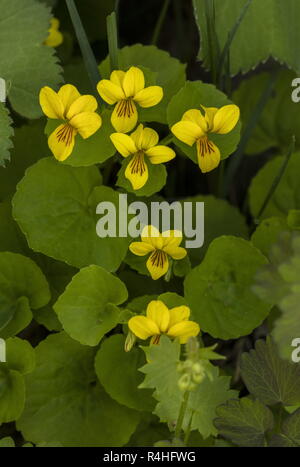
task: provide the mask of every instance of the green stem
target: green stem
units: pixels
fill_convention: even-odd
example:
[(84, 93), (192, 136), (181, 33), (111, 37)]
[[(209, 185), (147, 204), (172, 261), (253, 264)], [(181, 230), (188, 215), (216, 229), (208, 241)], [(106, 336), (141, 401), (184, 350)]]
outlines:
[(219, 45), (215, 27), (215, 9), (214, 0), (205, 0), (204, 4), (205, 6), (206, 23), (207, 29), (207, 34), (208, 46), (210, 58), (210, 64), (212, 79), (213, 83), (217, 84), (217, 76), (219, 57)]
[(184, 438), (184, 445), (187, 446), (189, 439), (191, 431), (193, 417), (194, 415), (194, 410), (191, 415), (187, 430)]
[(162, 145), (166, 145), (170, 144), (173, 140), (173, 136), (174, 135), (170, 134), (168, 135), (163, 139), (161, 140), (159, 144)]
[(79, 15), (75, 4), (73, 0), (66, 0), (66, 4), (71, 18), (81, 51), (85, 65), (92, 87), (94, 93), (101, 105), (103, 104), (96, 89), (97, 85), (101, 78), (96, 60), (90, 45)]
[(236, 152), (230, 161), (225, 179), (224, 190), (224, 198), (228, 195), (233, 181), (236, 173), (239, 167), (244, 156), (245, 150), (255, 128), (270, 97), (274, 88), (278, 75), (278, 73), (274, 73), (270, 80), (268, 80), (267, 84), (246, 126), (241, 138), (239, 146)]
[(156, 24), (152, 38), (152, 45), (156, 45), (158, 41), (161, 31), (162, 26), (165, 20), (168, 9), (170, 4), (170, 0), (165, 0)]
[(118, 57), (118, 36), (117, 21), (116, 14), (117, 13), (113, 12), (107, 17), (107, 29), (108, 45), (110, 61), (110, 65), (111, 71), (116, 70), (119, 68)]
[(190, 393), (190, 391), (186, 391), (181, 405), (179, 414), (175, 430), (175, 438), (180, 438), (183, 423), (186, 411), (188, 404), (189, 397)]
[(230, 48), (234, 38), (252, 2), (252, 0), (248, 0), (244, 6), (243, 7), (239, 17), (238, 18), (230, 32), (229, 32), (227, 40), (221, 54), (219, 62), (218, 71), (219, 81), (219, 85), (221, 88), (222, 84), (223, 74), (223, 68), (226, 60), (230, 53)]
[(261, 207), (257, 216), (256, 223), (258, 224), (260, 220), (260, 219), (268, 205), (278, 186), (284, 174), (289, 162), (292, 155), (295, 149), (295, 144), (296, 140), (294, 135), (292, 139), (288, 152), (280, 169), (270, 188), (270, 189)]

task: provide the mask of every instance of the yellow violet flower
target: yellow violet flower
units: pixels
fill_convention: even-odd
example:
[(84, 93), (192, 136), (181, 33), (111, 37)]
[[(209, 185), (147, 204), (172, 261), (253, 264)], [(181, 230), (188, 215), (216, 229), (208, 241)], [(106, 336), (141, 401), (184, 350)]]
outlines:
[(145, 256), (150, 254), (146, 264), (148, 270), (153, 280), (157, 280), (168, 272), (169, 266), (169, 257), (175, 260), (183, 259), (187, 255), (187, 251), (183, 248), (179, 246), (182, 241), (182, 233), (178, 231), (166, 231), (161, 234), (155, 227), (150, 225), (151, 226), (145, 226), (141, 235), (141, 242), (134, 242), (130, 244), (129, 248), (132, 253), (138, 256)]
[(151, 336), (150, 344), (157, 344), (162, 334), (166, 335), (173, 338), (179, 338), (180, 344), (185, 344), (190, 338), (198, 335), (200, 331), (199, 325), (195, 322), (189, 321), (190, 309), (186, 306), (181, 306), (170, 309), (160, 300), (149, 302), (146, 313), (146, 316), (135, 316), (129, 320), (128, 325), (131, 332), (140, 339), (145, 340)]
[(59, 30), (60, 23), (58, 19), (56, 18), (52, 18), (50, 22), (49, 34), (47, 38), (44, 43), (46, 45), (50, 47), (57, 47), (62, 44), (63, 40), (63, 35)]
[(203, 173), (209, 172), (216, 168), (220, 162), (221, 156), (219, 148), (213, 143), (208, 135), (213, 133), (223, 135), (232, 131), (238, 122), (240, 115), (240, 111), (237, 105), (227, 105), (218, 109), (214, 107), (207, 108), (202, 106), (204, 113), (197, 109), (188, 110), (183, 116), (181, 121), (172, 126), (171, 131), (179, 140), (190, 146), (197, 145), (197, 152), (199, 167)]
[(95, 112), (98, 106), (97, 101), (92, 95), (81, 95), (74, 85), (67, 84), (62, 86), (57, 93), (49, 87), (42, 87), (39, 98), (41, 107), (45, 115), (51, 119), (63, 120), (65, 122), (58, 126), (48, 138), (48, 145), (57, 160), (63, 161), (69, 157), (73, 150), (75, 142), (75, 136), (79, 133), (80, 136), (85, 139), (91, 136), (101, 127), (102, 121), (101, 117)]
[(137, 190), (143, 187), (146, 183), (148, 179), (148, 168), (146, 159), (153, 164), (160, 164), (168, 161), (172, 159), (176, 156), (175, 152), (170, 148), (162, 145), (158, 145), (159, 139), (157, 132), (150, 128), (144, 128), (141, 123), (138, 127), (130, 136), (123, 133), (113, 133), (110, 137), (118, 152), (125, 158), (129, 157), (132, 158), (125, 171), (125, 176), (131, 183), (134, 190)]
[(138, 67), (131, 67), (127, 72), (116, 70), (111, 73), (110, 80), (104, 79), (99, 82), (97, 88), (100, 95), (104, 101), (111, 105), (115, 105), (111, 120), (112, 125), (117, 132), (126, 133), (134, 129), (138, 120), (138, 114), (136, 104), (142, 107), (147, 108), (157, 105), (163, 99), (163, 89), (159, 86), (150, 86), (145, 88), (145, 82), (144, 73)]

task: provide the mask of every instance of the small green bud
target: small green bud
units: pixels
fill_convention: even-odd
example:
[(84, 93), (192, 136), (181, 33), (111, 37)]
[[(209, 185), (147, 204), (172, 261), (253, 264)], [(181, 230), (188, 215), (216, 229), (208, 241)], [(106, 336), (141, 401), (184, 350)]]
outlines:
[(191, 383), (191, 375), (186, 373), (182, 375), (178, 382), (179, 389), (183, 392), (189, 390), (189, 387)]
[(136, 339), (136, 337), (130, 330), (127, 335), (124, 347), (125, 352), (129, 352), (133, 347), (135, 345)]

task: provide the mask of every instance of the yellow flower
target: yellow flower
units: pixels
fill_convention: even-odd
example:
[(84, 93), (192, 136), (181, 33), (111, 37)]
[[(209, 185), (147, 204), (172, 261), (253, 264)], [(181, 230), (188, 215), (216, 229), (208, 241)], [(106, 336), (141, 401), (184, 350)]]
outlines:
[(190, 338), (198, 335), (200, 331), (199, 325), (195, 322), (189, 321), (190, 309), (186, 306), (181, 306), (170, 309), (161, 301), (157, 300), (158, 301), (151, 301), (148, 305), (146, 313), (146, 316), (135, 316), (129, 320), (128, 325), (131, 332), (141, 339), (145, 340), (151, 336), (151, 344), (157, 344), (162, 334), (175, 338), (179, 338), (180, 344), (185, 344)]
[(132, 253), (138, 256), (145, 256), (151, 253), (146, 264), (148, 270), (153, 280), (157, 280), (168, 272), (169, 266), (169, 256), (175, 260), (183, 259), (187, 255), (187, 251), (183, 248), (179, 246), (182, 241), (182, 233), (178, 231), (166, 231), (161, 234), (155, 227), (150, 225), (151, 226), (145, 226), (141, 235), (141, 242), (134, 242), (130, 244), (129, 248)]
[(40, 92), (40, 104), (45, 115), (51, 119), (63, 120), (65, 122), (60, 124), (48, 138), (48, 145), (57, 160), (63, 161), (69, 157), (73, 150), (75, 142), (75, 136), (79, 133), (80, 136), (85, 139), (91, 136), (101, 127), (102, 121), (101, 117), (95, 112), (98, 106), (96, 99), (90, 95), (81, 95), (73, 85), (67, 84), (60, 88), (57, 93), (49, 87), (43, 87)]
[(148, 168), (146, 160), (153, 164), (160, 164), (168, 161), (172, 159), (176, 156), (175, 152), (170, 148), (162, 145), (158, 145), (159, 139), (157, 132), (150, 128), (144, 128), (141, 123), (138, 127), (130, 136), (122, 133), (113, 133), (110, 137), (118, 152), (125, 158), (130, 157), (131, 161), (127, 166), (125, 173), (125, 177), (130, 181), (134, 190), (137, 190), (143, 187), (146, 183), (148, 179)]
[(110, 80), (101, 80), (98, 84), (97, 88), (100, 95), (104, 101), (111, 105), (116, 104), (111, 119), (111, 123), (117, 132), (126, 133), (134, 129), (138, 120), (138, 115), (136, 103), (145, 108), (151, 107), (156, 105), (163, 99), (163, 89), (159, 86), (155, 86), (145, 87), (145, 82), (144, 73), (138, 67), (132, 67), (126, 72), (117, 69), (111, 73)]
[(47, 38), (44, 43), (46, 45), (50, 47), (57, 47), (62, 44), (63, 40), (63, 35), (59, 30), (60, 21), (56, 18), (52, 18), (50, 22), (49, 34)]
[(240, 109), (235, 105), (227, 105), (218, 109), (213, 107), (209, 108), (202, 107), (204, 111), (204, 116), (199, 109), (192, 109), (184, 113), (181, 121), (175, 124), (171, 129), (172, 133), (181, 141), (190, 146), (197, 145), (197, 152), (199, 167), (203, 173), (210, 172), (219, 165), (221, 157), (219, 148), (209, 139), (209, 134), (213, 133), (223, 135), (232, 131), (238, 122), (240, 115)]

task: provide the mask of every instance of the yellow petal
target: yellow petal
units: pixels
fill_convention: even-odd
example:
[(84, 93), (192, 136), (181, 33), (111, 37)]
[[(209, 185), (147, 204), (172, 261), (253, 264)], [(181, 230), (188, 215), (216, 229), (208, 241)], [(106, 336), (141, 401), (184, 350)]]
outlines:
[(164, 248), (164, 251), (175, 260), (180, 260), (186, 257), (187, 255), (187, 251), (182, 247), (172, 247), (172, 249), (169, 245), (168, 247)]
[(97, 131), (98, 131), (102, 124), (102, 118), (95, 112), (83, 112), (76, 115), (69, 121), (70, 125), (74, 127), (84, 139), (88, 138), (93, 135)]
[(41, 89), (39, 96), (39, 101), (42, 109), (44, 113), (48, 118), (53, 119), (64, 119), (64, 107), (62, 102), (57, 93), (51, 88), (46, 86)]
[(199, 126), (193, 122), (187, 121), (181, 121), (172, 126), (171, 130), (174, 135), (181, 141), (190, 146), (192, 146), (199, 138), (203, 136), (203, 132)]
[(148, 179), (148, 167), (145, 161), (144, 153), (139, 152), (134, 155), (129, 163), (126, 168), (125, 172), (125, 176), (131, 183), (134, 190), (137, 190), (143, 187), (146, 183)]
[(131, 136), (129, 136), (123, 133), (114, 133), (110, 135), (110, 138), (115, 147), (120, 154), (124, 157), (126, 157), (137, 152), (137, 149), (135, 144)]
[(131, 133), (130, 136), (133, 140), (135, 144), (138, 149), (141, 149), (141, 142), (144, 128), (143, 124), (139, 124), (134, 132)]
[(118, 85), (114, 83), (109, 80), (102, 80), (98, 83), (97, 88), (98, 92), (102, 99), (109, 104), (112, 105), (121, 100), (125, 98), (125, 95), (123, 89)]
[(179, 337), (180, 342), (181, 344), (185, 344), (189, 339), (191, 337), (197, 336), (200, 332), (200, 328), (198, 324), (192, 321), (184, 321), (179, 323), (178, 323), (171, 327), (168, 332), (167, 335), (171, 337)]
[(159, 86), (151, 86), (144, 89), (143, 89), (136, 94), (135, 93), (134, 99), (140, 106), (146, 108), (151, 107), (156, 105), (162, 100), (163, 96), (163, 89)]
[(66, 115), (67, 119), (71, 120), (74, 116), (79, 114), (82, 113), (91, 112), (95, 112), (97, 109), (98, 105), (97, 101), (94, 96), (88, 95), (82, 95), (72, 103)]
[(203, 133), (203, 135), (207, 132), (208, 128), (208, 123), (206, 119), (202, 114), (200, 110), (196, 109), (191, 109), (184, 113), (184, 114), (182, 118), (182, 121), (188, 121), (194, 123), (198, 126), (199, 126)]
[(214, 107), (208, 107), (200, 106), (204, 109), (205, 113), (205, 118), (207, 122), (208, 126), (208, 131), (211, 131), (213, 128), (213, 123), (216, 112), (217, 114), (218, 108)]
[[(158, 229), (155, 227), (151, 225), (149, 225), (144, 227), (141, 234), (141, 238), (143, 242), (148, 243), (154, 246), (155, 246), (156, 243), (158, 239), (161, 239), (161, 235)], [(163, 244), (162, 242), (161, 240), (161, 244)]]
[(187, 251), (183, 248), (178, 246), (181, 244), (182, 240), (182, 232), (178, 231), (165, 231), (167, 232), (163, 232), (162, 236), (164, 241), (163, 251), (165, 252), (174, 259), (177, 260), (183, 259), (187, 254)]
[(64, 114), (66, 115), (69, 110), (71, 105), (81, 96), (79, 92), (76, 87), (70, 84), (66, 84), (61, 87), (58, 92), (58, 95), (62, 102), (64, 107)]
[(127, 133), (132, 130), (136, 126), (138, 119), (138, 115), (136, 107), (134, 103), (131, 99), (126, 100), (122, 100), (117, 103), (112, 114), (111, 118), (111, 122), (116, 131), (122, 133)]
[(200, 169), (204, 173), (210, 172), (218, 166), (220, 162), (220, 152), (217, 146), (211, 141), (206, 137), (204, 137), (197, 142), (197, 149), (198, 161)]
[(144, 256), (148, 254), (154, 250), (154, 248), (151, 244), (143, 242), (134, 242), (129, 245), (129, 247), (130, 251), (134, 254), (138, 256)]
[(166, 146), (160, 145), (147, 149), (146, 153), (149, 158), (151, 163), (154, 164), (159, 164), (170, 161), (174, 158), (175, 158), (176, 154), (172, 149)]
[(128, 326), (131, 332), (141, 339), (145, 340), (149, 337), (154, 335), (159, 334), (159, 330), (156, 324), (145, 316), (135, 316), (128, 321)]
[(125, 72), (121, 70), (115, 70), (111, 73), (110, 77), (110, 81), (116, 85), (122, 88), (123, 82), (125, 76)]
[(123, 81), (123, 88), (126, 97), (134, 97), (137, 93), (143, 89), (144, 89), (145, 85), (144, 73), (139, 68), (135, 67), (131, 67), (125, 74)]
[(48, 143), (49, 147), (57, 160), (63, 161), (69, 157), (72, 152), (74, 147), (75, 141), (76, 130), (68, 124), (60, 124), (56, 129), (48, 138)]
[(237, 123), (240, 117), (240, 110), (238, 106), (234, 105), (226, 105), (217, 111), (215, 115), (214, 120), (212, 132), (220, 134), (226, 134), (233, 130)]
[(142, 150), (146, 150), (156, 145), (157, 145), (158, 141), (159, 141), (159, 137), (158, 133), (154, 130), (150, 128), (143, 128), (143, 130), (139, 133), (139, 137), (140, 138), (136, 137), (137, 141), (137, 147)]
[(152, 300), (148, 305), (146, 314), (148, 318), (155, 322), (158, 327), (160, 331), (160, 333), (165, 333), (167, 330), (169, 326), (170, 319), (170, 315), (169, 311), (167, 307), (162, 301), (158, 300)]
[(150, 256), (147, 261), (146, 265), (149, 272), (153, 280), (157, 280), (163, 276), (167, 273), (169, 268), (169, 264), (168, 257), (166, 253), (160, 250), (155, 250)]
[(190, 308), (186, 306), (178, 306), (180, 307), (176, 307), (169, 310), (170, 314), (170, 319), (169, 328), (170, 328), (176, 324), (189, 319), (190, 315)]

